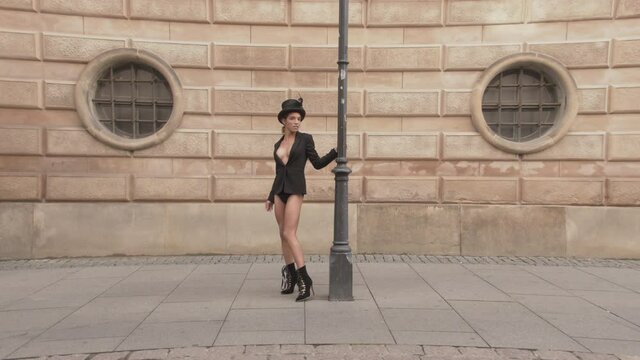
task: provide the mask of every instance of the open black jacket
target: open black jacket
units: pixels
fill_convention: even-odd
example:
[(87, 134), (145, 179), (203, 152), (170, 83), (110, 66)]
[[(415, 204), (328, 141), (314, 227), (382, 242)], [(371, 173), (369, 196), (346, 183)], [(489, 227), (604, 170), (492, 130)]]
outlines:
[(274, 150), (273, 154), (276, 165), (276, 174), (268, 200), (274, 203), (274, 196), (282, 191), (292, 194), (306, 194), (306, 183), (304, 171), (307, 159), (310, 160), (315, 169), (322, 169), (332, 161), (337, 158), (337, 153), (335, 149), (331, 149), (329, 153), (322, 157), (319, 156), (315, 149), (315, 145), (312, 135), (306, 133), (296, 132), (295, 138), (289, 154), (289, 158), (286, 165), (282, 161), (276, 152), (284, 138), (284, 136), (274, 144)]

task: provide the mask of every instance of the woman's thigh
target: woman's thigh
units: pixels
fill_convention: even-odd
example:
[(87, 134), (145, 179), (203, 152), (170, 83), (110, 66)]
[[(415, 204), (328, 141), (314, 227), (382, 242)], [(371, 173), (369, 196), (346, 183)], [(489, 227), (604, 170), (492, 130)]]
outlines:
[(284, 208), (284, 231), (296, 231), (298, 226), (302, 203), (303, 203), (303, 195), (292, 194), (290, 195)]
[(285, 217), (285, 206), (286, 204), (281, 200), (279, 196), (275, 196), (274, 203), (274, 212), (278, 226), (281, 233), (283, 230), (284, 223)]

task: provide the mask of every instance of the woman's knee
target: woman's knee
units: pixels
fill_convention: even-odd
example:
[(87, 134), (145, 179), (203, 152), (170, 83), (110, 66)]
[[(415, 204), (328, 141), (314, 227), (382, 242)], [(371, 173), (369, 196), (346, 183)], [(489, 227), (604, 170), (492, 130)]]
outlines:
[(288, 242), (289, 242), (297, 240), (296, 237), (296, 231), (294, 230), (288, 229), (284, 229), (281, 233), (281, 238)]

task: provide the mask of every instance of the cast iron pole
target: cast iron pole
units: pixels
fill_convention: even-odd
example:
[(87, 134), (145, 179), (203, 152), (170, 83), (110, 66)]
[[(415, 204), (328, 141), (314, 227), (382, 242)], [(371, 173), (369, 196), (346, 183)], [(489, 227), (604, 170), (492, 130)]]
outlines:
[(349, 0), (340, 0), (339, 9), (339, 46), (338, 63), (339, 67), (338, 80), (338, 142), (337, 146), (338, 156), (336, 161), (337, 165), (332, 171), (335, 175), (334, 237), (330, 258), (330, 272), (329, 301), (353, 301), (352, 288), (352, 255), (348, 237), (348, 177), (351, 171), (347, 166), (346, 143), (347, 83), (347, 60), (348, 6)]

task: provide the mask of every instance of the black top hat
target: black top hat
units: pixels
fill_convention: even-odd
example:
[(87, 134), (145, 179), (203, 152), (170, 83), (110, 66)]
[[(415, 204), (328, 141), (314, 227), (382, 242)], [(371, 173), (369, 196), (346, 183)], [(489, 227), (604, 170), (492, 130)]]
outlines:
[(302, 97), (297, 99), (289, 99), (285, 100), (282, 104), (282, 109), (278, 115), (278, 121), (282, 124), (282, 119), (286, 118), (287, 115), (292, 112), (296, 112), (300, 113), (301, 121), (304, 120), (306, 113), (302, 105), (303, 101)]

